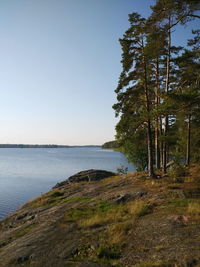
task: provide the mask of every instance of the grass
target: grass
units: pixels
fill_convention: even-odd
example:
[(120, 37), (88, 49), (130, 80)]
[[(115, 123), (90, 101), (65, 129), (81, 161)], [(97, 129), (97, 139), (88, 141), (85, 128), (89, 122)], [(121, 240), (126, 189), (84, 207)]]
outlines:
[(142, 200), (137, 200), (132, 202), (128, 205), (129, 211), (129, 213), (134, 216), (136, 217), (140, 217), (150, 213), (151, 211), (151, 207)]
[(13, 237), (16, 238), (22, 237), (23, 236), (29, 232), (34, 226), (36, 224), (32, 224), (30, 225), (29, 225), (21, 230), (15, 233)]
[[(64, 221), (77, 221), (79, 225), (80, 226), (84, 227), (88, 227), (94, 225), (95, 225), (100, 221), (103, 216), (102, 215), (106, 213), (108, 210), (112, 209), (113, 205), (109, 202), (100, 200), (101, 201), (97, 201), (94, 206), (91, 206), (84, 204), (76, 208), (73, 208), (66, 212), (64, 217)], [(89, 221), (87, 220), (91, 220), (91, 224)], [(94, 220), (94, 223), (92, 223), (92, 220)]]
[(79, 223), (79, 226), (84, 227), (95, 227), (103, 225), (108, 223), (112, 221), (110, 216), (105, 216), (102, 214), (95, 214), (95, 215), (89, 218), (81, 220)]
[(188, 206), (187, 210), (190, 215), (196, 216), (200, 215), (200, 203), (196, 202), (192, 202), (188, 204)]
[(56, 190), (57, 191), (52, 191), (49, 193), (42, 195), (34, 200), (26, 204), (25, 206), (40, 207), (50, 205), (50, 206), (53, 205), (65, 203), (78, 202), (86, 202), (90, 201), (89, 198), (82, 196), (77, 196), (66, 198), (64, 195), (64, 191), (60, 191)]
[(79, 202), (86, 202), (86, 203), (90, 201), (91, 200), (87, 197), (81, 196), (75, 196), (73, 197), (67, 198), (62, 201), (64, 203)]
[[(78, 219), (78, 224), (79, 226), (84, 228), (101, 226), (107, 224), (119, 222), (122, 222), (129, 219), (133, 218), (137, 218), (141, 216), (143, 216), (151, 212), (151, 210), (150, 206), (145, 203), (144, 201), (140, 200), (135, 200), (137, 201), (133, 201), (128, 204), (120, 205), (114, 205), (106, 201), (101, 201), (97, 203), (95, 207), (93, 207), (93, 211), (88, 212), (86, 207), (85, 212), (87, 211), (87, 214), (83, 214), (85, 215), (79, 213), (80, 217), (76, 216), (77, 221)], [(74, 219), (74, 216), (70, 216), (73, 217)]]
[(174, 198), (176, 199), (171, 199), (170, 202), (171, 205), (175, 207), (187, 207), (190, 201), (189, 199), (183, 198)]
[(164, 263), (160, 261), (156, 262), (148, 262), (146, 261), (139, 264), (134, 265), (137, 267), (171, 267), (176, 266), (178, 265), (174, 265), (173, 263), (173, 265), (169, 263)]
[(94, 227), (99, 226), (113, 222), (122, 219), (126, 212), (125, 213), (125, 208), (121, 205), (113, 205), (108, 202), (102, 202), (98, 204), (97, 204), (96, 208), (93, 213), (93, 215), (83, 219), (79, 221), (79, 226), (84, 227)]
[(108, 239), (109, 244), (115, 245), (118, 244), (122, 244), (127, 238), (127, 236), (129, 232), (133, 227), (133, 223), (129, 221), (124, 221), (126, 222), (120, 222), (113, 224), (109, 226), (107, 231)]

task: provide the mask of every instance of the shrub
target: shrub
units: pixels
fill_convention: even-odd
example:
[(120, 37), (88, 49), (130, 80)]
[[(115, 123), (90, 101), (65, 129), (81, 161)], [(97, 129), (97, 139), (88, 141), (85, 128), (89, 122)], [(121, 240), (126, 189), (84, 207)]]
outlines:
[(169, 171), (169, 175), (173, 177), (175, 182), (182, 182), (180, 183), (184, 182), (184, 178), (182, 178), (188, 174), (188, 170), (186, 166), (179, 164), (174, 164), (174, 165)]
[(127, 174), (128, 168), (128, 167), (123, 166), (122, 164), (121, 166), (117, 168), (116, 172), (118, 172), (116, 173), (120, 175), (123, 174)]
[(111, 259), (118, 259), (120, 256), (120, 252), (118, 247), (111, 247), (103, 245), (99, 245), (101, 246), (97, 249), (97, 255), (99, 258), (103, 258), (108, 260)]
[(52, 197), (57, 197), (65, 195), (64, 194), (64, 192), (58, 191), (54, 191), (48, 194), (48, 196)]

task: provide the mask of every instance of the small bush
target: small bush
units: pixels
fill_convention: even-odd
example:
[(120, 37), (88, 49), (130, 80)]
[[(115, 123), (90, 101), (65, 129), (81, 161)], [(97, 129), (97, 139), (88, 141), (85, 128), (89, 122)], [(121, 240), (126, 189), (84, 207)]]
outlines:
[(116, 259), (120, 258), (120, 252), (118, 248), (116, 247), (111, 247), (102, 245), (98, 248), (97, 252), (97, 256), (100, 258), (103, 258), (108, 260), (111, 259)]
[(180, 164), (176, 164), (170, 169), (169, 174), (169, 175), (173, 177), (175, 182), (182, 182), (180, 183), (184, 182), (184, 178), (182, 177), (184, 177), (188, 174), (188, 170), (186, 166)]
[(116, 172), (118, 172), (116, 173), (120, 175), (123, 174), (127, 174), (128, 170), (128, 167), (126, 167), (122, 165), (121, 166), (117, 168)]
[(58, 191), (54, 191), (48, 194), (49, 197), (57, 197), (65, 195), (64, 194), (64, 192)]

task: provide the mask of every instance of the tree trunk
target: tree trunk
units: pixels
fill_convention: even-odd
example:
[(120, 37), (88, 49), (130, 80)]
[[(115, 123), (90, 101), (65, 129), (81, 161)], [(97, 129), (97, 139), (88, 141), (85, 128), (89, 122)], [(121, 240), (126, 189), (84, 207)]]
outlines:
[[(160, 152), (159, 135), (159, 119), (160, 118), (156, 117), (155, 126), (155, 164), (157, 169), (160, 169)], [(156, 83), (155, 96), (155, 100), (156, 110), (157, 108), (159, 103), (159, 101), (160, 103), (158, 94), (160, 90), (159, 73), (159, 61), (157, 57), (156, 62)]]
[[(170, 69), (170, 65), (171, 47), (171, 28), (170, 30), (171, 23), (171, 19), (169, 16), (169, 21), (168, 36), (167, 49), (166, 66), (166, 76), (165, 89), (165, 93), (168, 93), (169, 89), (169, 85), (170, 83), (169, 79)], [(165, 174), (167, 169), (166, 167), (168, 159), (167, 158), (167, 143), (168, 125), (168, 115), (166, 115), (164, 119), (164, 134), (163, 151), (163, 171)]]
[(154, 176), (153, 163), (153, 153), (152, 146), (153, 148), (152, 143), (152, 139), (151, 124), (150, 119), (148, 119), (147, 133), (148, 149), (148, 173), (149, 177), (154, 177), (155, 175)]
[[(147, 124), (147, 134), (148, 152), (148, 173), (149, 177), (154, 177), (153, 160), (153, 154), (152, 137), (151, 127), (150, 112), (150, 106), (148, 86), (147, 77), (147, 69), (145, 55), (143, 55), (143, 59), (144, 73), (144, 85), (145, 93), (146, 103), (147, 117), (148, 115)], [(144, 49), (143, 52), (144, 54)]]
[(167, 169), (166, 167), (167, 163), (167, 142), (166, 138), (167, 140), (168, 126), (168, 117), (167, 115), (164, 119), (164, 129), (163, 133), (164, 137), (163, 148), (163, 172), (166, 173)]
[(186, 160), (186, 165), (189, 165), (190, 163), (190, 151), (191, 135), (191, 118), (189, 114), (188, 116), (187, 131), (187, 145)]
[[(160, 167), (163, 168), (163, 140), (161, 140), (160, 143)], [(162, 118), (160, 116), (159, 118), (159, 124), (160, 136), (164, 135), (163, 134), (162, 122)]]

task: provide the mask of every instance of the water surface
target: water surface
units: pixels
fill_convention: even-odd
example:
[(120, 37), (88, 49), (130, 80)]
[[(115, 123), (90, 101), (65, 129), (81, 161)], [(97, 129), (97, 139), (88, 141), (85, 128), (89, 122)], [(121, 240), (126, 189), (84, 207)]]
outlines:
[(0, 218), (2, 218), (18, 208), (18, 207), (42, 193), (49, 191), (57, 182), (65, 180), (68, 177), (80, 171), (90, 169), (102, 169), (111, 171), (115, 171), (121, 165), (128, 167), (130, 171), (134, 171), (134, 167), (127, 162), (123, 154), (110, 150), (105, 150), (100, 147), (76, 147), (72, 148), (22, 148), (24, 149), (16, 148), (1, 148), (0, 151)]

